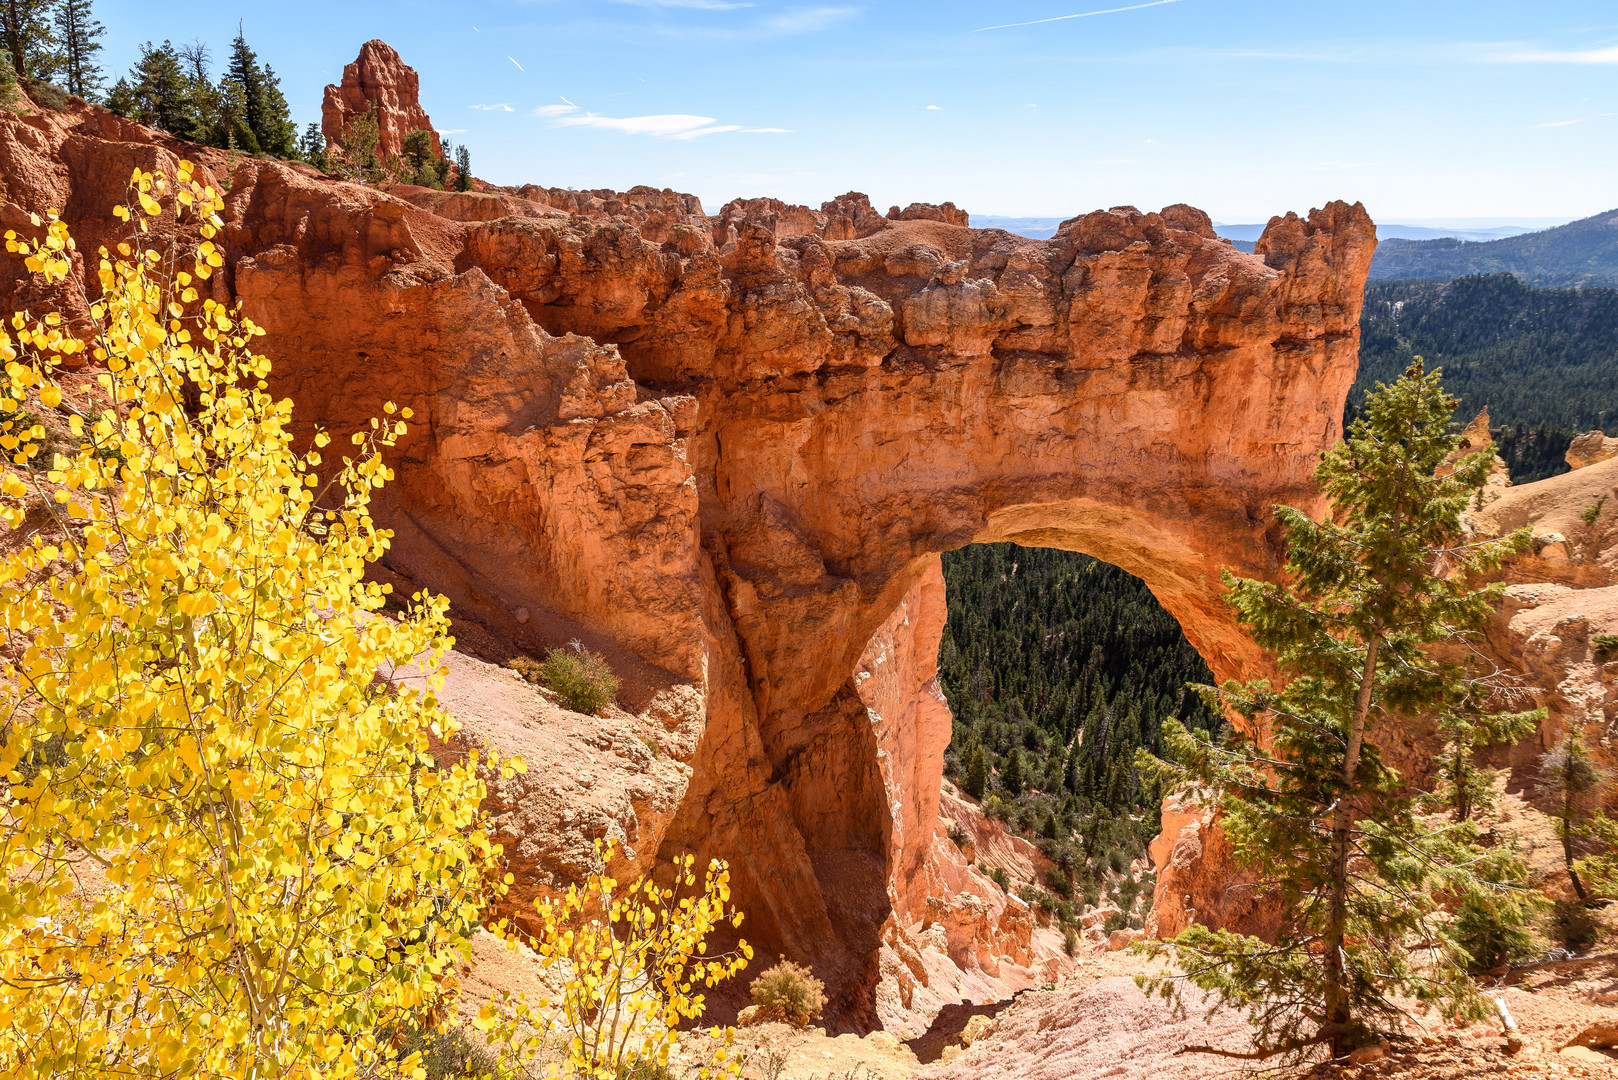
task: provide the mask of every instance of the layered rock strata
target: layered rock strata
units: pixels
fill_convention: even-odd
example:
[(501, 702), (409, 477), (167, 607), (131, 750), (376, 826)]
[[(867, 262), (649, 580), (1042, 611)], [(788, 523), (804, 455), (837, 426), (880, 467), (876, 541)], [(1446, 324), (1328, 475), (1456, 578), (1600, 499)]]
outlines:
[[(939, 791), (949, 720), (932, 678), (943, 613), (938, 553), (980, 540), (1080, 549), (1143, 577), (1221, 678), (1259, 671), (1261, 660), (1219, 599), (1219, 569), (1274, 577), (1281, 548), (1271, 505), (1319, 506), (1311, 475), (1320, 450), (1334, 441), (1355, 367), (1361, 290), (1375, 241), (1364, 209), (1343, 204), (1273, 219), (1252, 256), (1235, 251), (1194, 208), (1102, 210), (1069, 220), (1049, 242), (966, 228), (944, 211), (880, 216), (863, 196), (846, 196), (815, 211), (735, 204), (697, 228), (686, 204), (647, 197), (616, 217), (605, 198), (592, 217), (509, 192), (408, 199), (251, 159), (230, 175), (219, 291), (267, 329), (276, 390), (295, 399), (302, 423), (351, 430), (392, 399), (417, 413), (377, 512), (396, 534), (388, 572), (441, 592), (500, 649), (534, 652), (575, 638), (607, 654), (626, 680), (620, 702), (673, 763), (642, 770), (667, 790), (623, 796), (636, 820), (631, 870), (683, 853), (728, 858), (754, 946), (808, 961), (832, 991), (832, 1025), (897, 1024), (953, 994), (936, 958), (977, 979), (1005, 960), (1027, 972), (1043, 964), (1011, 901), (978, 919), (939, 843)], [(131, 163), (170, 171), (186, 148), (80, 105), (65, 113), (0, 118), (6, 224), (57, 205), (83, 240), (108, 236), (105, 213)], [(534, 844), (527, 892), (579, 866)], [(7, 266), (6, 303), (29, 303), (28, 286)], [(576, 824), (586, 834), (611, 828), (587, 813)], [(664, 215), (643, 233), (635, 215)]]

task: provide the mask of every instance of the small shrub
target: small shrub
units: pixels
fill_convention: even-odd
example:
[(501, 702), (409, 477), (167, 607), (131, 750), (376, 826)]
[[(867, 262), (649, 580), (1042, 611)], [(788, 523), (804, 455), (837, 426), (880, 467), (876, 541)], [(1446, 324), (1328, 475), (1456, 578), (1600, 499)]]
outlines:
[(1466, 968), (1471, 974), (1480, 975), (1494, 968), (1530, 956), (1535, 950), (1534, 936), (1523, 926), (1516, 904), (1506, 905), (1494, 901), (1489, 894), (1467, 895), (1457, 910), (1449, 931), (1471, 959)]
[(65, 112), (69, 106), (69, 96), (66, 90), (52, 83), (41, 80), (30, 80), (28, 87), (29, 96), (39, 107), (58, 112)]
[(991, 880), (1001, 888), (1003, 892), (1009, 892), (1010, 880), (1007, 871), (1002, 867), (994, 867), (988, 874)]
[(1580, 901), (1560, 901), (1554, 905), (1551, 915), (1551, 927), (1554, 939), (1570, 949), (1582, 949), (1594, 944), (1599, 935), (1600, 925), (1593, 912)]
[(565, 707), (576, 712), (594, 715), (613, 701), (619, 688), (619, 681), (603, 657), (588, 650), (576, 639), (566, 648), (556, 648), (549, 651), (543, 664), (542, 675), (545, 684), (558, 694)]
[(538, 685), (544, 683), (544, 667), (540, 662), (531, 657), (524, 655), (517, 655), (508, 660), (505, 666), (522, 676), (527, 682)]
[(753, 1003), (768, 1017), (784, 1020), (802, 1028), (820, 1016), (826, 1003), (823, 983), (812, 975), (809, 969), (788, 961), (783, 957), (778, 964), (758, 976), (751, 985), (750, 992)]
[(1121, 848), (1113, 848), (1107, 853), (1106, 862), (1112, 872), (1116, 874), (1124, 874), (1129, 867), (1130, 861), (1127, 854)]
[(1077, 948), (1078, 936), (1074, 927), (1070, 925), (1064, 926), (1063, 937), (1063, 948), (1067, 956), (1072, 957), (1075, 955)]
[(1092, 908), (1099, 904), (1101, 894), (1099, 885), (1091, 879), (1085, 882), (1081, 889), (1080, 898), (1084, 906)]
[(1072, 878), (1059, 866), (1053, 866), (1046, 874), (1046, 882), (1051, 891), (1064, 898), (1071, 898), (1073, 890)]
[(1600, 516), (1608, 497), (1603, 495), (1593, 504), (1580, 513), (1580, 520), (1587, 525), (1593, 525)]
[(1618, 655), (1618, 634), (1601, 634), (1594, 638), (1595, 649), (1598, 657), (1604, 660)]
[(958, 822), (951, 821), (948, 831), (949, 840), (959, 849), (964, 851), (968, 845), (972, 842), (970, 838)]
[(1109, 934), (1114, 931), (1129, 928), (1129, 917), (1122, 911), (1116, 911), (1109, 914), (1104, 921), (1103, 928)]

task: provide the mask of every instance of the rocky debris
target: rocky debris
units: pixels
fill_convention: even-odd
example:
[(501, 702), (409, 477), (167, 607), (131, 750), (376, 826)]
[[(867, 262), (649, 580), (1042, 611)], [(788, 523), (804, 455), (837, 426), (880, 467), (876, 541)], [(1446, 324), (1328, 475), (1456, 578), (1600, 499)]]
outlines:
[[(495, 640), (536, 654), (577, 637), (610, 660), (625, 682), (619, 704), (648, 717), (662, 700), (666, 760), (631, 766), (632, 746), (567, 742), (568, 768), (499, 797), (514, 830), (557, 827), (539, 802), (586, 799), (588, 829), (620, 829), (637, 854), (725, 856), (752, 944), (811, 964), (835, 1003), (831, 1026), (869, 1026), (895, 1009), (1002, 993), (1010, 980), (1046, 980), (1046, 930), (1016, 898), (986, 896), (927, 808), (949, 736), (929, 667), (943, 625), (925, 585), (943, 549), (1000, 540), (1083, 549), (1144, 578), (1221, 678), (1259, 673), (1265, 663), (1219, 599), (1219, 569), (1270, 577), (1280, 566), (1271, 504), (1319, 507), (1311, 476), (1320, 450), (1334, 439), (1354, 366), (1361, 289), (1375, 241), (1365, 210), (1341, 203), (1272, 220), (1254, 256), (1235, 252), (1194, 208), (1103, 210), (1071, 220), (1048, 242), (930, 220), (888, 220), (856, 192), (823, 204), (824, 232), (790, 235), (748, 213), (720, 247), (689, 197), (647, 189), (620, 201), (490, 189), (470, 198), (388, 194), (276, 162), (243, 160), (231, 176), (215, 292), (266, 328), (275, 392), (295, 399), (302, 429), (355, 430), (391, 399), (416, 412), (375, 513), (395, 533), (387, 567), (406, 587), (431, 586)], [(111, 236), (105, 213), (133, 165), (172, 171), (181, 153), (222, 169), (227, 160), (78, 105), (65, 112), (0, 116), (5, 225), (26, 230), (28, 213), (63, 207), (84, 251)], [(378, 94), (389, 139), (422, 125), (413, 74), (384, 46), (368, 45), (330, 101), (340, 125)], [(675, 802), (626, 790), (599, 804), (574, 760), (609, 753), (634, 778), (689, 768)], [(966, 898), (927, 928), (940, 948), (915, 947), (921, 890)], [(11, 308), (77, 299), (44, 297), (8, 263), (0, 289)], [(525, 887), (539, 892), (577, 853), (535, 850)], [(943, 972), (951, 948), (976, 966)], [(860, 667), (884, 655), (894, 677)], [(1158, 892), (1186, 893), (1165, 870)]]
[(350, 124), (368, 111), (374, 111), (378, 122), (378, 150), (385, 158), (401, 155), (404, 136), (412, 130), (423, 130), (429, 132), (433, 152), (442, 157), (442, 148), (437, 131), (419, 102), (419, 80), (416, 71), (407, 65), (393, 48), (380, 40), (371, 40), (363, 44), (356, 60), (345, 66), (340, 84), (326, 85), (322, 105), (322, 129), (329, 150), (341, 142)]
[(1595, 1049), (1618, 1049), (1618, 1017), (1605, 1017), (1587, 1026), (1564, 1045), (1562, 1049), (1572, 1046), (1579, 1046)]
[(1234, 1050), (1246, 1048), (1247, 1027), (1239, 1015), (1226, 1013), (1204, 1021), (1204, 998), (1194, 989), (1188, 992), (1186, 1016), (1177, 1017), (1167, 1002), (1145, 995), (1130, 977), (1118, 975), (1101, 979), (1092, 986), (1025, 995), (994, 1019), (993, 1030), (947, 1061), (924, 1068), (915, 1075), (928, 1080), (1069, 1080), (1076, 1077), (1108, 1076), (1126, 1080), (1199, 1080), (1229, 1069), (1229, 1064), (1192, 1055), (1176, 1056), (1176, 1051), (1185, 1044), (1207, 1042)]
[(1599, 430), (1594, 430), (1574, 438), (1565, 454), (1565, 460), (1571, 469), (1577, 470), (1618, 456), (1618, 437), (1609, 437)]
[[(497, 908), (518, 929), (536, 933), (535, 900), (555, 895), (592, 874), (607, 871), (626, 881), (652, 870), (659, 840), (685, 791), (692, 769), (660, 751), (659, 732), (645, 719), (630, 716), (592, 717), (562, 709), (549, 691), (529, 685), (518, 673), (453, 651), (446, 656), (439, 701), (463, 726), (454, 748), (489, 747), (505, 758), (520, 756), (528, 769), (509, 778), (486, 774), (491, 837), (503, 846), (506, 866), (516, 880)], [(604, 861), (598, 843), (613, 842), (611, 863)]]
[(1127, 928), (1110, 931), (1106, 946), (1109, 952), (1117, 952), (1128, 948), (1138, 939), (1138, 932)]

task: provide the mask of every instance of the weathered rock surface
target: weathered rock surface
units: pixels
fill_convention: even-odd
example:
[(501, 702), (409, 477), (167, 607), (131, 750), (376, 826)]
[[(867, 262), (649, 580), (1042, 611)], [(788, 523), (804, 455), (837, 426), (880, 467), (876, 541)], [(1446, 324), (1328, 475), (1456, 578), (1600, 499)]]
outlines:
[(1518, 580), (1564, 580), (1568, 584), (1606, 584), (1605, 575), (1618, 569), (1618, 458), (1610, 458), (1571, 472), (1524, 485), (1511, 486), (1470, 515), (1474, 527), (1484, 534), (1501, 535), (1528, 525), (1534, 535), (1533, 562), (1514, 571)]
[[(1219, 599), (1218, 570), (1273, 577), (1280, 552), (1271, 505), (1319, 506), (1311, 475), (1320, 450), (1337, 436), (1342, 402), (1354, 375), (1360, 295), (1375, 239), (1364, 209), (1344, 204), (1273, 219), (1252, 256), (1235, 251), (1194, 208), (1115, 208), (1072, 219), (1048, 242), (931, 219), (889, 220), (854, 193), (823, 205), (812, 233), (782, 229), (780, 209), (745, 206), (728, 217), (722, 242), (687, 221), (692, 204), (649, 194), (617, 217), (604, 197), (597, 216), (529, 214), (537, 200), (500, 191), (481, 199), (403, 198), (256, 159), (235, 168), (224, 214), (226, 265), (214, 287), (267, 329), (276, 390), (295, 398), (302, 423), (349, 431), (393, 399), (417, 413), (377, 512), (396, 534), (388, 572), (440, 591), (505, 650), (535, 652), (576, 637), (607, 654), (626, 680), (619, 702), (683, 746), (668, 795), (626, 790), (600, 809), (640, 852), (728, 857), (753, 944), (809, 962), (831, 991), (830, 1025), (868, 1026), (918, 1002), (904, 939), (945, 899), (928, 932), (977, 967), (1038, 965), (1020, 900), (973, 914), (965, 869), (939, 853), (937, 794), (949, 722), (931, 680), (943, 610), (937, 553), (972, 542), (1004, 540), (1085, 551), (1143, 577), (1221, 678), (1260, 671), (1261, 660)], [(6, 224), (56, 205), (82, 238), (106, 237), (105, 211), (131, 164), (171, 170), (182, 147), (85, 106), (0, 120)], [(502, 795), (513, 830), (572, 827), (528, 808), (557, 795), (536, 788)], [(381, 85), (389, 54), (369, 47), (348, 85)], [(533, 889), (569, 858), (558, 848), (532, 862)], [(406, 114), (415, 90), (402, 65), (386, 77)], [(11, 266), (3, 300), (30, 302)], [(610, 752), (586, 740), (567, 759)], [(1179, 888), (1166, 868), (1158, 891)]]
[(1572, 441), (1564, 457), (1571, 469), (1577, 470), (1618, 456), (1618, 438), (1606, 436), (1602, 431), (1595, 430), (1576, 437)]
[(322, 104), (322, 130), (329, 148), (340, 143), (349, 125), (368, 111), (375, 111), (378, 123), (378, 150), (385, 157), (398, 156), (402, 151), (404, 135), (417, 129), (429, 132), (434, 153), (442, 157), (442, 149), (437, 131), (419, 101), (419, 79), (415, 70), (407, 65), (393, 48), (379, 39), (362, 44), (357, 60), (345, 66), (340, 84), (326, 86)]

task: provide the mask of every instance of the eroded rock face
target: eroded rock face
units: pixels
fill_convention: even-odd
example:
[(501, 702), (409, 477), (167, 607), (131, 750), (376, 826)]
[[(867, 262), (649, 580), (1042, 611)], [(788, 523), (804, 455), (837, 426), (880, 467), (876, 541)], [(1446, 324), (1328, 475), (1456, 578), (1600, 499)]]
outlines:
[(1565, 455), (1565, 459), (1570, 468), (1576, 470), (1618, 456), (1618, 438), (1606, 436), (1603, 432), (1598, 430), (1588, 432), (1573, 439)]
[(385, 157), (398, 156), (402, 150), (404, 135), (419, 128), (430, 133), (433, 152), (441, 158), (442, 148), (437, 133), (419, 101), (419, 79), (415, 70), (407, 65), (393, 48), (380, 40), (370, 40), (363, 45), (356, 60), (345, 66), (340, 84), (326, 86), (322, 106), (322, 130), (329, 148), (340, 143), (349, 125), (370, 110), (376, 113), (378, 124), (378, 150)]
[[(604, 198), (595, 216), (509, 192), (403, 198), (252, 160), (235, 169), (224, 215), (226, 266), (215, 286), (267, 329), (276, 390), (295, 398), (302, 423), (351, 431), (391, 399), (416, 411), (377, 512), (396, 534), (388, 571), (449, 595), (455, 611), (513, 650), (536, 652), (576, 637), (607, 654), (626, 681), (620, 702), (681, 749), (663, 794), (624, 795), (638, 852), (726, 857), (751, 943), (810, 963), (831, 991), (830, 1024), (867, 1027), (914, 1005), (919, 978), (903, 959), (914, 926), (941, 927), (945, 954), (1035, 967), (1013, 904), (980, 913), (938, 842), (938, 791), (949, 722), (933, 682), (943, 607), (938, 552), (983, 540), (1083, 550), (1144, 578), (1221, 678), (1255, 673), (1263, 662), (1219, 599), (1219, 569), (1265, 578), (1280, 566), (1273, 503), (1318, 507), (1311, 470), (1334, 437), (1355, 366), (1361, 288), (1376, 241), (1364, 209), (1341, 203), (1272, 220), (1254, 256), (1236, 252), (1194, 208), (1097, 210), (1041, 242), (922, 216), (889, 220), (856, 193), (823, 204), (812, 232), (782, 226), (782, 209), (749, 205), (696, 229), (684, 203), (649, 194), (617, 216)], [(0, 120), (8, 217), (62, 205), (81, 236), (102, 231), (104, 180), (132, 159), (172, 170), (180, 146), (84, 109)], [(568, 828), (520, 805), (557, 796), (536, 791), (500, 794), (513, 830)], [(970, 942), (991, 925), (987, 954)]]

